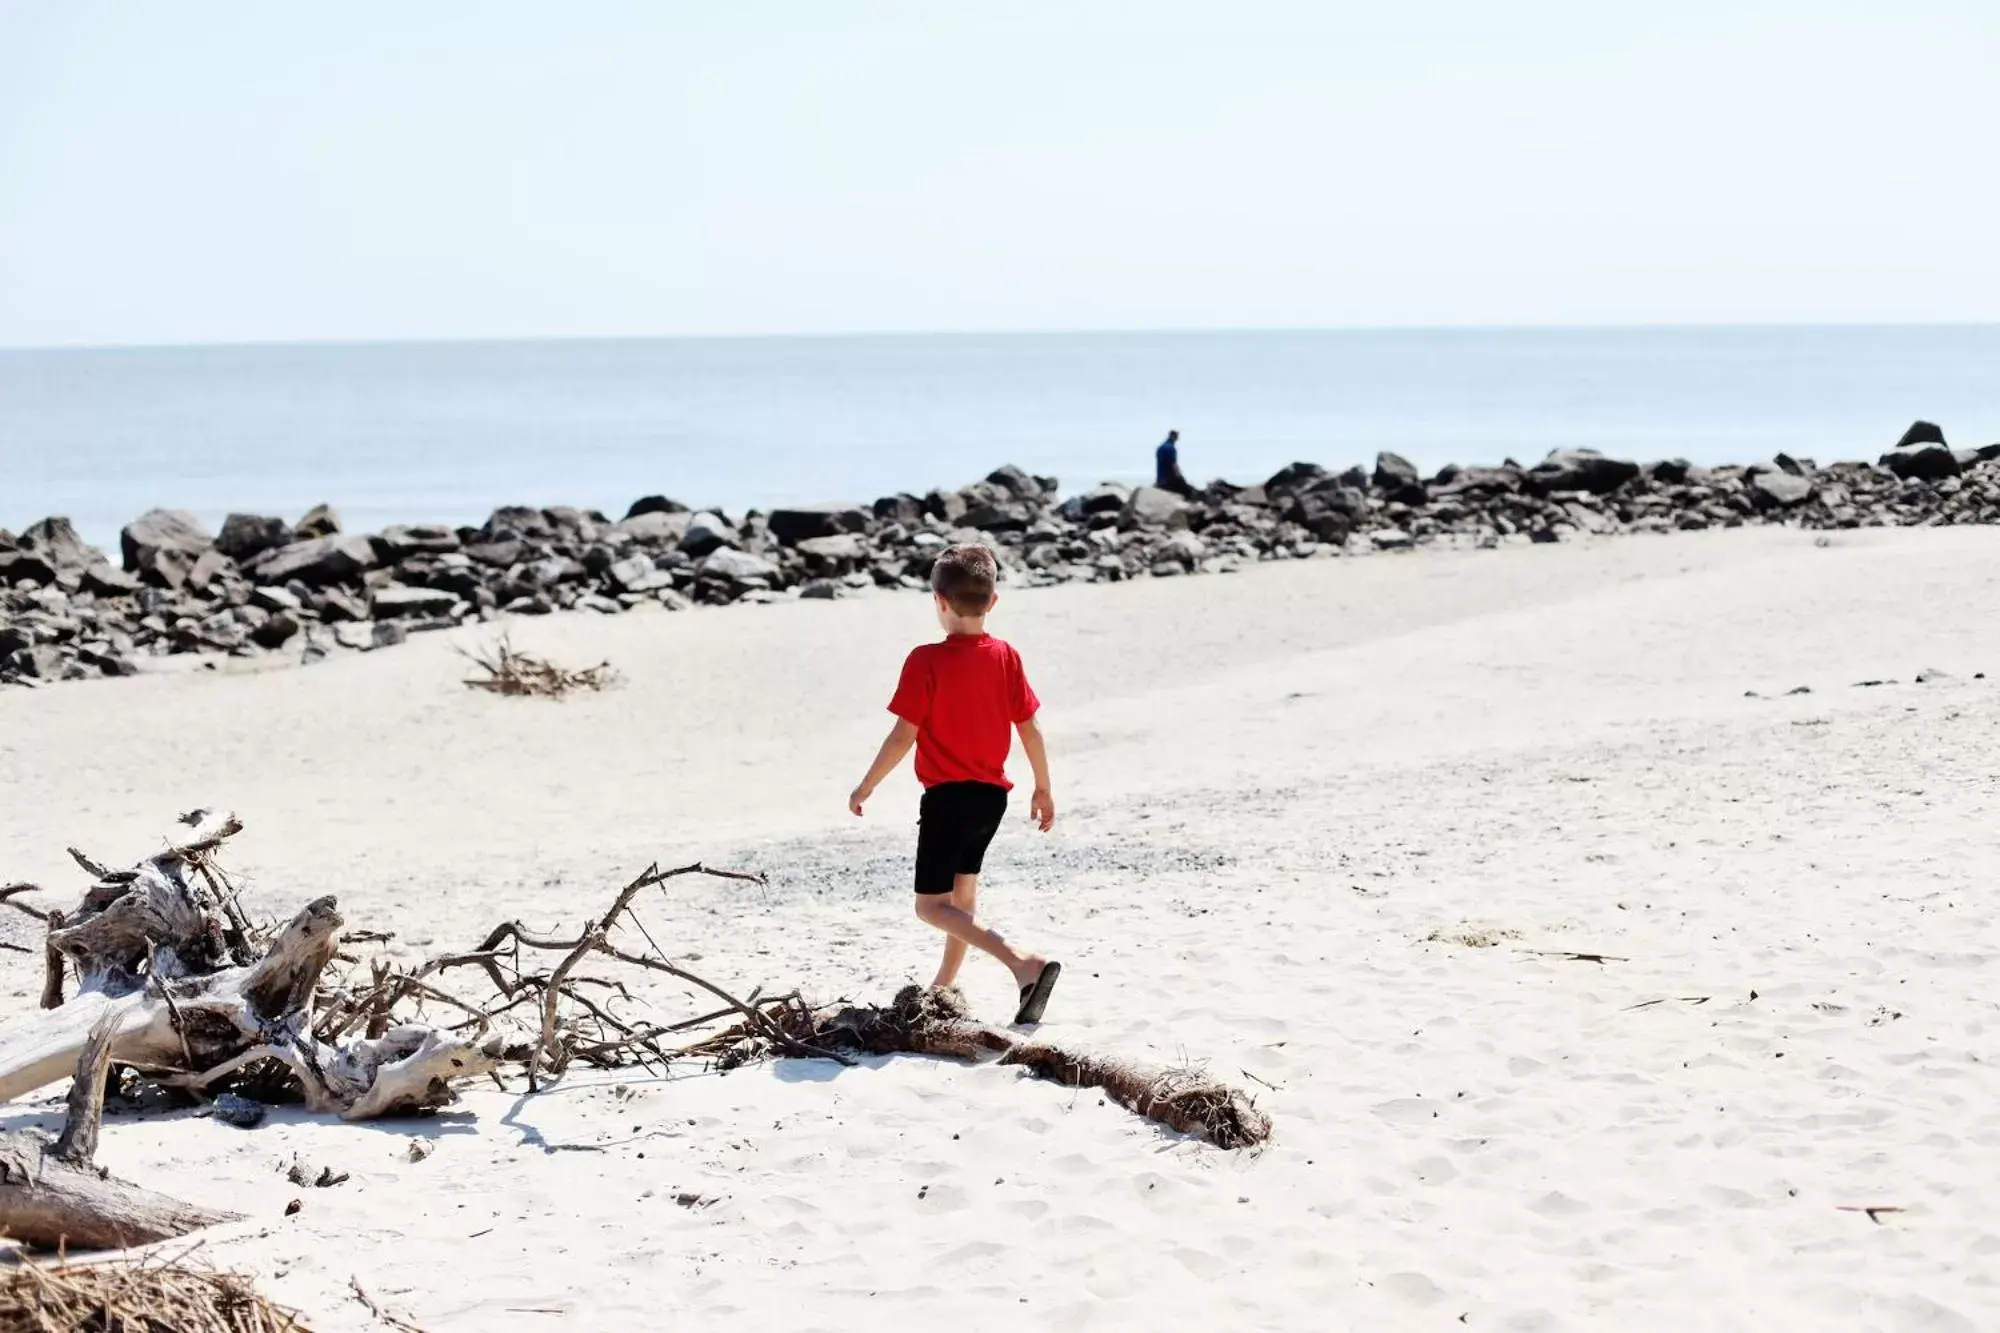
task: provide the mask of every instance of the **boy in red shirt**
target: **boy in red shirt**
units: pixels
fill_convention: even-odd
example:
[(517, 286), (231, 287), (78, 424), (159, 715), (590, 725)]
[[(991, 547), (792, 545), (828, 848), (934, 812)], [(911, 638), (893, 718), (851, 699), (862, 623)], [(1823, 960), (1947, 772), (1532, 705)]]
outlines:
[(916, 775), (924, 787), (915, 871), (916, 915), (948, 936), (933, 987), (953, 985), (970, 944), (991, 955), (1010, 970), (1021, 995), (1015, 1023), (1039, 1023), (1062, 967), (1038, 954), (1017, 952), (1001, 935), (976, 921), (977, 883), (985, 851), (1003, 819), (1011, 786), (1003, 768), (1016, 729), (1036, 779), (1030, 807), (1034, 822), (1046, 833), (1056, 819), (1045, 747), (1035, 719), (1039, 705), (1013, 647), (985, 633), (984, 620), (996, 601), (997, 566), (990, 551), (980, 546), (958, 546), (941, 553), (931, 573), (937, 613), (947, 638), (912, 650), (888, 709), (899, 718), (848, 805), (855, 816), (914, 744)]

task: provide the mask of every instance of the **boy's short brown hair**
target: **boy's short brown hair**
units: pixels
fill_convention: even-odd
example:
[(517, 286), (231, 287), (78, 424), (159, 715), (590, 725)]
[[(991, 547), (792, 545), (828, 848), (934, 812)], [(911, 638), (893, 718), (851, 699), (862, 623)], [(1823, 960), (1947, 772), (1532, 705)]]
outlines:
[(990, 608), (994, 597), (998, 573), (997, 564), (990, 550), (981, 545), (961, 545), (949, 548), (938, 556), (931, 573), (932, 588), (958, 615), (972, 617), (984, 615)]

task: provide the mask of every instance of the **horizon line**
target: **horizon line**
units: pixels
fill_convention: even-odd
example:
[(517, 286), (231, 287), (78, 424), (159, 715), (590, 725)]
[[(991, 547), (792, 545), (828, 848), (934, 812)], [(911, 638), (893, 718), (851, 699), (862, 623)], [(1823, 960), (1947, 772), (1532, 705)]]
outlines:
[(867, 340), (1153, 336), (1195, 336), (1225, 334), (1437, 334), (1764, 330), (1957, 329), (2000, 328), (2000, 319), (1891, 320), (1776, 320), (1668, 320), (1615, 323), (1598, 321), (1485, 323), (1308, 325), (1212, 325), (964, 328), (692, 333), (572, 333), (480, 335), (434, 334), (374, 337), (327, 337), (167, 341), (18, 343), (0, 342), (0, 353), (51, 353), (450, 346), (561, 343), (862, 341)]

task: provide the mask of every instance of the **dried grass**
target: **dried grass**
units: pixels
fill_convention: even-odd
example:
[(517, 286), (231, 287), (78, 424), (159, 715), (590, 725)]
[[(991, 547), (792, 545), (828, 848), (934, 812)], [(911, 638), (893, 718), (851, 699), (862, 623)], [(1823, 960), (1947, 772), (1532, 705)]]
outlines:
[(585, 669), (566, 668), (534, 655), (513, 650), (508, 639), (504, 638), (478, 652), (458, 651), (486, 673), (484, 677), (468, 678), (464, 682), (468, 687), (511, 696), (562, 698), (577, 690), (601, 691), (619, 683), (620, 677), (607, 661)]
[(0, 1272), (0, 1333), (311, 1333), (299, 1315), (276, 1306), (255, 1292), (245, 1277), (193, 1264), (185, 1256), (45, 1265), (22, 1261)]

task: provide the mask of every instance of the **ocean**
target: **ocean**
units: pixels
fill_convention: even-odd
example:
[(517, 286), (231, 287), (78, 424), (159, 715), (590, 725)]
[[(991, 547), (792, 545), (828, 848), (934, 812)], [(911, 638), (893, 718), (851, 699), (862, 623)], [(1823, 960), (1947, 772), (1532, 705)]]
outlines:
[(1954, 445), (2000, 440), (2000, 326), (1771, 327), (1102, 333), (299, 345), (0, 351), (0, 526), (16, 530), (49, 513), (70, 516), (87, 538), (114, 549), (120, 525), (152, 506), (188, 508), (214, 525), (233, 509), (296, 517), (316, 502), (332, 502), (351, 531), (408, 521), (478, 522), (499, 503), (576, 504), (620, 516), (633, 498), (654, 492), (726, 510), (961, 485), (1008, 461), (1074, 486), (1150, 477), (1152, 450), (1168, 428), (1180, 429), (1182, 465), (1191, 477), (1258, 480), (1295, 458), (1339, 466), (1395, 449), (1428, 471), (1449, 463), (1531, 462), (1554, 448), (1583, 446), (1638, 460), (1751, 461), (1784, 451), (1821, 460), (1877, 457), (1917, 417), (1939, 422)]

